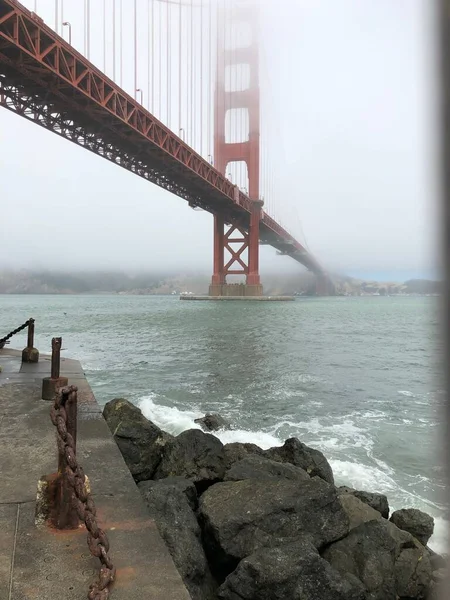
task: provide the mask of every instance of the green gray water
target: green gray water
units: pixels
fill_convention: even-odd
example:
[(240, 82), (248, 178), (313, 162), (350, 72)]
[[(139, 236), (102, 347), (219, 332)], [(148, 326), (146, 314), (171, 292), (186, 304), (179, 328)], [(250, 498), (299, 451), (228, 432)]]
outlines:
[[(387, 297), (300, 299), (291, 303), (236, 303), (180, 302), (176, 297), (126, 296), (96, 296), (0, 296), (0, 331), (5, 333), (31, 316), (37, 319), (37, 346), (42, 352), (49, 349), (52, 336), (63, 335), (64, 355), (80, 359), (99, 402), (103, 404), (114, 397), (123, 396), (140, 405), (147, 417), (174, 434), (193, 426), (193, 418), (208, 411), (218, 411), (232, 423), (234, 430), (219, 434), (223, 441), (251, 441), (267, 448), (293, 435), (322, 450), (330, 460), (338, 483), (386, 493), (394, 509), (410, 505), (427, 511), (437, 518), (433, 547), (444, 548), (447, 513), (443, 504), (444, 478), (440, 428), (444, 395), (441, 388), (439, 367), (440, 353), (437, 297)], [(25, 334), (12, 341), (12, 346), (25, 345)]]

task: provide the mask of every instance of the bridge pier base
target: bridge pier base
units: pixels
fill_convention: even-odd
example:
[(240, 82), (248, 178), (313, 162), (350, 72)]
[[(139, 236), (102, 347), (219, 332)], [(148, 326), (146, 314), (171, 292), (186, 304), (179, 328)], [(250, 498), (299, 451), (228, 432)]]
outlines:
[(316, 276), (316, 296), (329, 296), (334, 294), (334, 286), (329, 276), (324, 274)]
[(212, 283), (209, 288), (209, 296), (216, 297), (222, 296), (233, 297), (255, 297), (263, 295), (263, 288), (262, 284), (252, 285), (242, 283), (230, 284), (214, 284)]

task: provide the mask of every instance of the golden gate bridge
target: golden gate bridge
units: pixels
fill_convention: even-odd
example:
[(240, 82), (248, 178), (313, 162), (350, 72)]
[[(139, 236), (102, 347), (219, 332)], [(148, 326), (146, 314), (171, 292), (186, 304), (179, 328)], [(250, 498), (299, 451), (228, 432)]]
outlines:
[(316, 275), (316, 292), (326, 296), (332, 288), (328, 274), (306, 247), (282, 224), (278, 214), (284, 198), (277, 198), (269, 151), (275, 143), (269, 94), (261, 93), (263, 79), (270, 86), (260, 38), (260, 10), (253, 0), (113, 0), (69, 2), (64, 0), (35, 0), (26, 7), (15, 0), (0, 0), (0, 105), (183, 198), (193, 208), (210, 212), (214, 218), (214, 257), (210, 296), (234, 295), (230, 277), (245, 277), (244, 296), (261, 296), (263, 291), (259, 271), (259, 245), (267, 244), (300, 263)]

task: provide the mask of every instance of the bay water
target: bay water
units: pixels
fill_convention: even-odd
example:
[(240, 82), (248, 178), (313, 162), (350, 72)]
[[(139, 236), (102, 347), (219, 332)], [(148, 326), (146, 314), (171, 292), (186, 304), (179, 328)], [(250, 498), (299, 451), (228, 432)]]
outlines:
[[(301, 298), (293, 302), (182, 302), (176, 297), (106, 295), (52, 296), (0, 295), (0, 337), (32, 316), (36, 319), (36, 345), (42, 353), (50, 351), (52, 336), (63, 336), (63, 356), (79, 359), (100, 405), (116, 397), (125, 397), (140, 407), (146, 416), (172, 435), (196, 426), (194, 419), (208, 412), (219, 412), (234, 428), (217, 434), (224, 443), (235, 441), (252, 442), (264, 448), (282, 444), (286, 438), (295, 436), (307, 444), (323, 451), (332, 466), (337, 484), (387, 494), (392, 510), (410, 506), (426, 511), (435, 518), (435, 532), (429, 545), (439, 552), (447, 551), (449, 513), (445, 503), (445, 489), (443, 441), (444, 392), (441, 378), (442, 344), (439, 336), (438, 297), (369, 297)], [(25, 332), (14, 337), (10, 347), (21, 348), (27, 343)]]

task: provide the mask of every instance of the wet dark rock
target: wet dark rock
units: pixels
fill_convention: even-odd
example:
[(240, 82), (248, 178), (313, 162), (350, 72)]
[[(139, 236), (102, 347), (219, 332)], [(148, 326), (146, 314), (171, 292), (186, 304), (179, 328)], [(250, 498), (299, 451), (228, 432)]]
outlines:
[(226, 481), (237, 481), (245, 479), (257, 479), (261, 480), (270, 479), (286, 479), (296, 481), (302, 481), (310, 479), (309, 475), (302, 469), (291, 464), (278, 462), (256, 455), (248, 455), (247, 457), (234, 463), (226, 473), (224, 479)]
[(425, 548), (407, 548), (402, 551), (396, 561), (395, 566), (396, 588), (397, 596), (403, 598), (426, 599), (430, 586), (432, 571), (430, 560)]
[(363, 502), (379, 512), (385, 519), (389, 519), (389, 507), (388, 500), (386, 496), (382, 494), (356, 490), (353, 493), (354, 496)]
[(318, 476), (330, 484), (334, 484), (334, 479), (331, 467), (322, 452), (318, 450), (309, 447), (302, 443), (296, 438), (291, 438), (285, 441), (284, 446), (271, 448), (265, 451), (263, 455), (266, 457), (279, 462), (290, 463), (303, 469), (312, 477)]
[(356, 579), (351, 580), (340, 575), (324, 560), (320, 556), (312, 544), (306, 540), (297, 540), (278, 547), (268, 548), (262, 548), (241, 561), (235, 570), (228, 576), (218, 592), (218, 597), (223, 600), (364, 600), (365, 594), (362, 584)]
[(219, 578), (222, 579), (236, 567), (239, 561), (265, 546), (271, 547), (302, 536), (307, 536), (317, 549), (346, 535), (348, 531), (348, 519), (339, 501), (334, 487), (317, 477), (302, 482), (272, 479), (259, 481), (254, 479), (214, 484), (201, 496), (199, 506), (199, 517), (203, 528), (205, 548)]
[(389, 534), (383, 524), (378, 521), (368, 521), (351, 530), (347, 537), (332, 544), (325, 551), (322, 556), (342, 575), (349, 573), (359, 579), (364, 585), (368, 591), (368, 600), (396, 600), (395, 560), (396, 544), (394, 540)]
[(389, 506), (388, 501), (386, 496), (382, 494), (375, 493), (359, 490), (345, 486), (339, 486), (337, 490), (338, 495), (349, 494), (354, 496), (363, 502), (379, 512), (385, 519), (389, 519)]
[(324, 551), (322, 556), (342, 575), (349, 573), (356, 577), (364, 584), (368, 591), (367, 600), (397, 600), (397, 598), (408, 598), (421, 599), (426, 598), (431, 580), (431, 566), (427, 550), (408, 533), (400, 530), (394, 524), (382, 519), (368, 521), (351, 530), (347, 537), (332, 544)]
[(161, 490), (161, 495), (163, 489), (167, 489), (167, 494), (177, 494), (180, 492), (185, 496), (192, 511), (196, 511), (198, 507), (198, 500), (197, 491), (194, 482), (181, 476), (174, 476), (158, 480), (159, 481), (148, 481), (139, 483), (138, 486), (140, 490), (148, 490), (153, 489)]
[(230, 427), (229, 423), (218, 414), (206, 414), (205, 416), (194, 420), (195, 423), (200, 424), (202, 428), (206, 431), (217, 431), (221, 429), (229, 429)]
[(145, 501), (151, 517), (155, 520), (160, 534), (167, 546), (174, 562), (193, 600), (215, 600), (216, 584), (211, 574), (201, 542), (201, 531), (192, 508), (193, 499), (196, 495), (194, 483), (185, 480), (184, 485), (180, 478), (169, 478), (165, 480), (140, 482), (138, 487)]
[(410, 508), (396, 511), (391, 515), (390, 521), (395, 524), (399, 528), (408, 532), (412, 535), (425, 546), (433, 533), (434, 527), (434, 519), (429, 515), (417, 509)]
[(352, 494), (342, 494), (338, 496), (343, 508), (347, 515), (349, 520), (349, 528), (352, 529), (365, 522), (373, 520), (378, 520), (382, 518), (380, 513), (376, 510), (364, 503)]
[(156, 469), (160, 462), (163, 450), (167, 442), (173, 437), (164, 432), (149, 420), (145, 418), (140, 409), (125, 399), (117, 398), (107, 403), (103, 410), (103, 415), (109, 427), (131, 473), (137, 482), (150, 479), (154, 474)]
[(214, 482), (221, 481), (225, 475), (224, 455), (223, 446), (219, 439), (198, 429), (194, 429), (183, 432), (165, 445), (163, 455), (153, 478), (158, 479), (175, 476), (181, 476), (191, 480), (196, 484), (197, 490), (201, 492)]
[(228, 470), (234, 463), (241, 460), (249, 455), (263, 456), (264, 452), (259, 446), (249, 443), (245, 443), (235, 442), (224, 445), (225, 468)]

